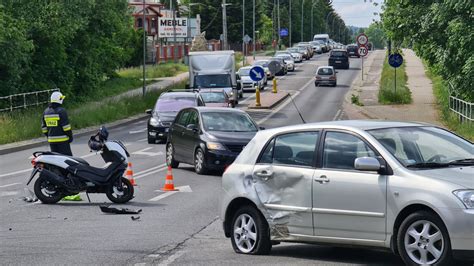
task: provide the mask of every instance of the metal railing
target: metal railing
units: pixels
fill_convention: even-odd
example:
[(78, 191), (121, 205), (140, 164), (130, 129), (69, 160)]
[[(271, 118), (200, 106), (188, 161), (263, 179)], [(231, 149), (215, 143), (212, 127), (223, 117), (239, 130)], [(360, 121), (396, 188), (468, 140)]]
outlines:
[(461, 122), (466, 122), (464, 121), (473, 122), (474, 120), (474, 103), (463, 100), (454, 96), (453, 95), (454, 90), (452, 85), (453, 84), (449, 83), (450, 88), (449, 105), (450, 110), (456, 114), (459, 118)]
[(8, 111), (12, 111), (18, 109), (25, 109), (31, 106), (37, 106), (49, 102), (49, 98), (52, 92), (61, 90), (57, 89), (50, 89), (48, 90), (39, 91), (17, 94), (0, 97), (0, 112)]

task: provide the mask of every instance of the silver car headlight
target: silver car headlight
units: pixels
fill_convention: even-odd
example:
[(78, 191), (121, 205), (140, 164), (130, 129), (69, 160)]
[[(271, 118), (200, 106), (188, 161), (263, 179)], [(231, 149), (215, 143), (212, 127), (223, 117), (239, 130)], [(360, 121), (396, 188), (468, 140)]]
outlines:
[(464, 204), (466, 208), (470, 209), (474, 209), (474, 190), (455, 190), (457, 191), (453, 191), (453, 194)]
[(154, 127), (155, 127), (159, 126), (161, 121), (160, 120), (153, 117), (150, 119), (150, 125)]
[(213, 150), (226, 150), (226, 148), (221, 143), (215, 142), (207, 142), (206, 145), (208, 149)]

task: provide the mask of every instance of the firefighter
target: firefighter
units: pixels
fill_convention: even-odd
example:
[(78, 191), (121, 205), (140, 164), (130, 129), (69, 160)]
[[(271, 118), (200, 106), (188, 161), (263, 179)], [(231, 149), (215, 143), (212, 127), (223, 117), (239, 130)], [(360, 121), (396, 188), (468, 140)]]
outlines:
[[(65, 97), (62, 93), (57, 91), (52, 93), (49, 106), (44, 111), (42, 119), (42, 131), (46, 136), (52, 152), (56, 152), (65, 155), (72, 156), (70, 144), (73, 140), (73, 135), (66, 110), (61, 106)], [(81, 201), (79, 194), (76, 195), (68, 196), (64, 198), (66, 200)]]

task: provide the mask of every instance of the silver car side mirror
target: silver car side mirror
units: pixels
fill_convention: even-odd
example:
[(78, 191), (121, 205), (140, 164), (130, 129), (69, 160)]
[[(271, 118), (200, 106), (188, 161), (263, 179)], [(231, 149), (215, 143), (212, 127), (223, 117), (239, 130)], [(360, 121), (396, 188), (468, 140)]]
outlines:
[(356, 159), (354, 163), (354, 166), (356, 170), (365, 171), (378, 171), (381, 169), (381, 165), (377, 158), (369, 157), (361, 157)]

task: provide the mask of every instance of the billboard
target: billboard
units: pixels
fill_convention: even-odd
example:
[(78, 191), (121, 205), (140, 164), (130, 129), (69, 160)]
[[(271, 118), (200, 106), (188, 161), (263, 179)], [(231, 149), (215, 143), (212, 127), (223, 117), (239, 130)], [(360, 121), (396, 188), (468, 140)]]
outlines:
[(176, 18), (173, 22), (173, 18), (165, 17), (160, 17), (158, 21), (158, 37), (163, 38), (173, 38), (174, 36), (174, 28), (176, 28), (176, 37), (187, 37), (188, 29), (188, 18)]

